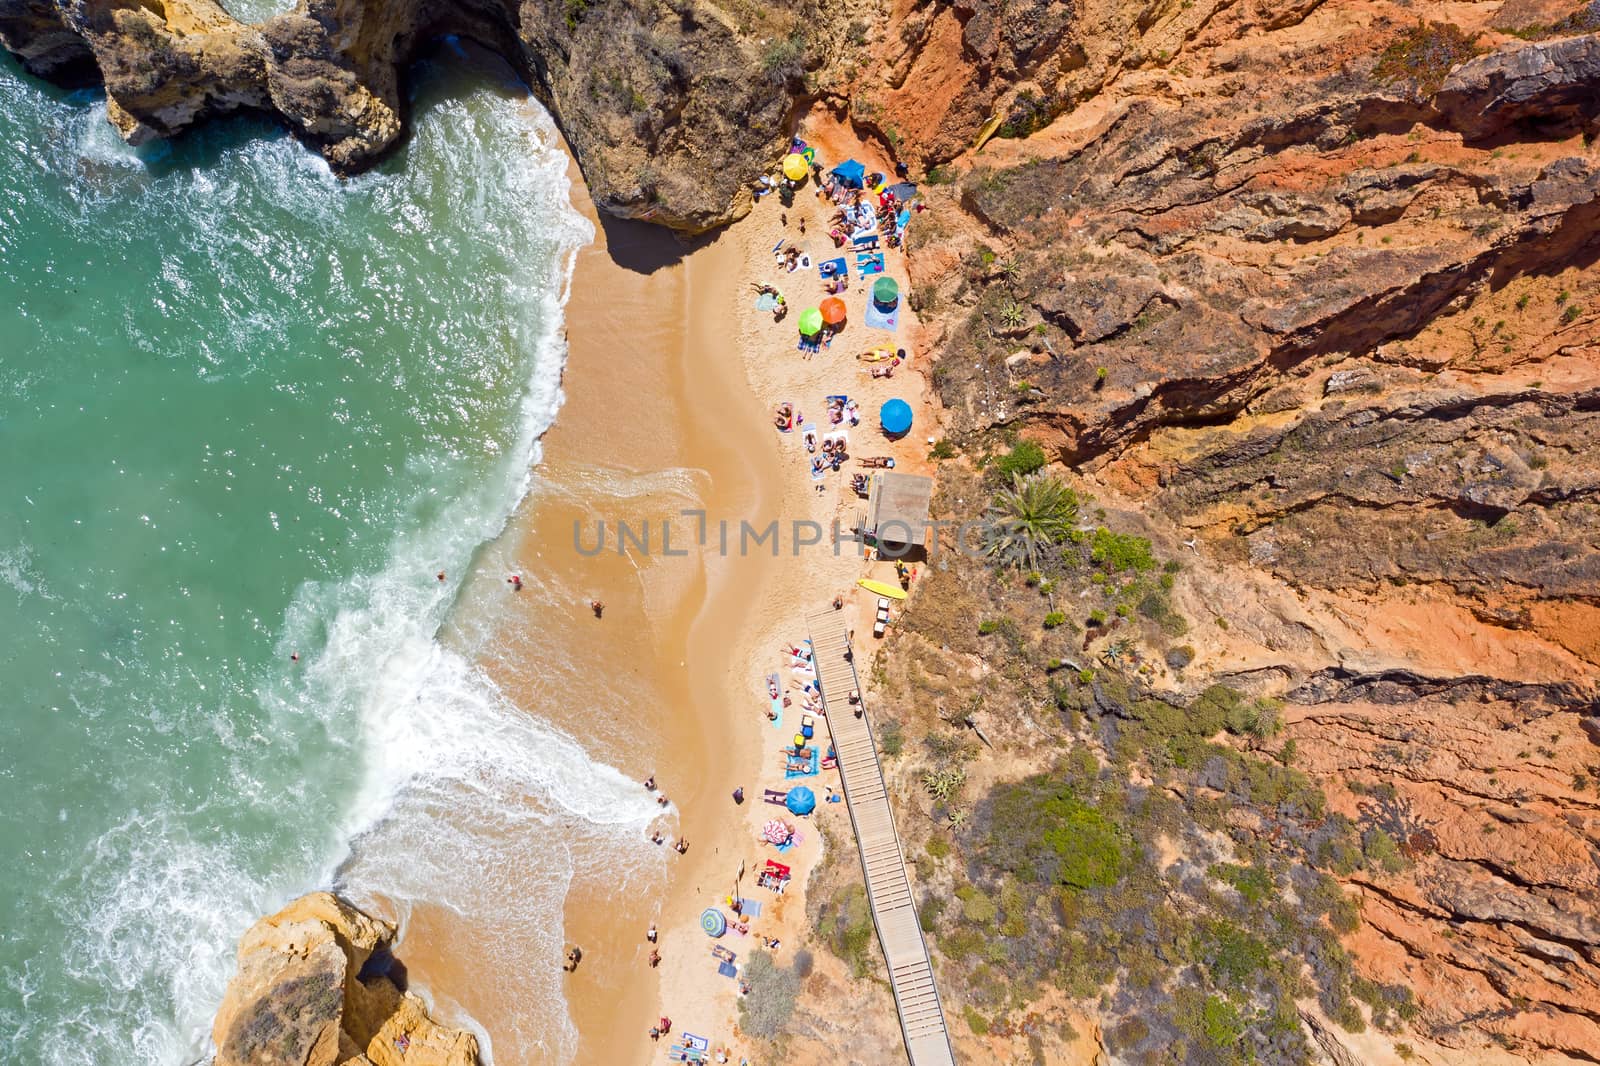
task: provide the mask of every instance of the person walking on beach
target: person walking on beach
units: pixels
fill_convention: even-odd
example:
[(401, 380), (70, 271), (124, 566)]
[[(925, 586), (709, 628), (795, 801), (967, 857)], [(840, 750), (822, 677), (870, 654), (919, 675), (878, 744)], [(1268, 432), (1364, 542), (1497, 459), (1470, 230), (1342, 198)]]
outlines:
[(520, 575), (513, 574), (507, 578), (507, 582), (512, 585), (513, 591), (518, 592), (522, 591), (523, 585)]
[(650, 943), (655, 944), (658, 938), (658, 933), (656, 924), (652, 922), (649, 927), (646, 934), (646, 938)]
[(599, 619), (603, 617), (604, 606), (603, 602), (597, 599), (590, 600), (590, 606), (596, 618)]
[(651, 968), (655, 968), (659, 965), (661, 958), (659, 951), (653, 949), (648, 956), (648, 963)]
[(674, 843), (674, 848), (680, 855), (686, 853), (689, 847), (686, 838), (681, 837)]
[(649, 791), (655, 791), (656, 787), (655, 782), (655, 778), (652, 773), (643, 783), (644, 787)]
[(565, 955), (565, 962), (563, 966), (563, 970), (570, 973), (575, 971), (581, 959), (582, 955), (581, 949), (577, 946), (573, 944), (567, 951)]

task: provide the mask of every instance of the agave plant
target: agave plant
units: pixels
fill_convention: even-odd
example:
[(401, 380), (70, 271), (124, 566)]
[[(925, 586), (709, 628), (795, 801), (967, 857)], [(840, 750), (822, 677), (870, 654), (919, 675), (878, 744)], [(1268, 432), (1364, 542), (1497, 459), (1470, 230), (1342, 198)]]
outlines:
[(988, 554), (1007, 564), (1032, 571), (1041, 570), (1040, 560), (1044, 550), (1069, 538), (1076, 522), (1079, 504), (1078, 496), (1070, 487), (1054, 476), (1036, 474), (1026, 478), (1014, 474), (1010, 486), (997, 492), (990, 509), (987, 545)]

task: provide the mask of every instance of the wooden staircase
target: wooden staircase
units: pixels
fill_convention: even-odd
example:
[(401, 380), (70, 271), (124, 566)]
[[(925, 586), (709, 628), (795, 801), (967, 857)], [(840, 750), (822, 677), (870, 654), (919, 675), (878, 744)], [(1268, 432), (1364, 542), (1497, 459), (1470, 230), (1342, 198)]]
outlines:
[(942, 1009), (894, 821), (864, 702), (851, 706), (847, 695), (861, 690), (855, 667), (848, 657), (849, 643), (842, 616), (832, 610), (811, 616), (808, 623), (827, 722), (838, 761), (847, 806), (857, 838), (872, 916), (888, 967), (907, 1052), (912, 1066), (955, 1066)]

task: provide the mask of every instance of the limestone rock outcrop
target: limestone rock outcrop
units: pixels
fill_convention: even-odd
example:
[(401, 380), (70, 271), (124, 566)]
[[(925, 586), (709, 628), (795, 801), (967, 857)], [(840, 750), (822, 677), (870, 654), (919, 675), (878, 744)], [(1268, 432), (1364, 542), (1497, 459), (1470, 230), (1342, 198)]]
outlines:
[(779, 152), (798, 58), (773, 49), (794, 20), (788, 4), (766, 5), (760, 26), (770, 37), (742, 33), (717, 9), (682, 0), (672, 5), (630, 0), (304, 0), (292, 10), (250, 26), (236, 20), (215, 0), (167, 0), (163, 3), (75, 3), (68, 0), (8, 0), (0, 5), (0, 42), (39, 75), (69, 82), (97, 76), (106, 88), (110, 121), (132, 144), (173, 135), (207, 118), (244, 110), (272, 114), (343, 173), (369, 168), (405, 133), (404, 69), (427, 43), (448, 34), (474, 41), (505, 57), (547, 103), (573, 149), (597, 205), (615, 215), (644, 218), (694, 234), (723, 223), (749, 208), (749, 184)]
[(396, 931), (392, 925), (362, 913), (330, 893), (318, 892), (301, 898), (251, 927), (240, 941), (237, 974), (230, 983), (212, 1028), (218, 1066), (478, 1066), (477, 1038), (432, 1021), (419, 997), (404, 991), (390, 978), (389, 944)]

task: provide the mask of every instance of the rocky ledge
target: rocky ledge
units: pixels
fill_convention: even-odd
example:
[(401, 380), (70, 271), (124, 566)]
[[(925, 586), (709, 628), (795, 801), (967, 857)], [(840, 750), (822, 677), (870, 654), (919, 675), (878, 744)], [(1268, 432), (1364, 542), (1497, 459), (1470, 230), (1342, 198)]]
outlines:
[(768, 4), (745, 25), (689, 0), (658, 4), (645, 0), (303, 0), (292, 10), (256, 24), (241, 23), (214, 0), (78, 3), (67, 0), (0, 0), (0, 42), (38, 76), (66, 83), (104, 82), (111, 122), (131, 144), (174, 135), (210, 117), (245, 111), (273, 115), (344, 174), (365, 170), (395, 145), (405, 132), (404, 70), (427, 43), (451, 35), (479, 43), (509, 60), (550, 108), (580, 164), (596, 204), (613, 215), (643, 218), (694, 234), (724, 223), (748, 210), (750, 181), (775, 158), (792, 104), (789, 86), (801, 73), (798, 51), (787, 35), (795, 16), (788, 3)]
[(478, 1042), (473, 1035), (438, 1024), (429, 1017), (421, 1000), (395, 983), (396, 965), (388, 950), (395, 926), (365, 914), (327, 892), (305, 895), (252, 927), (240, 941), (237, 973), (229, 986), (212, 1028), (218, 1066), (478, 1066)]

